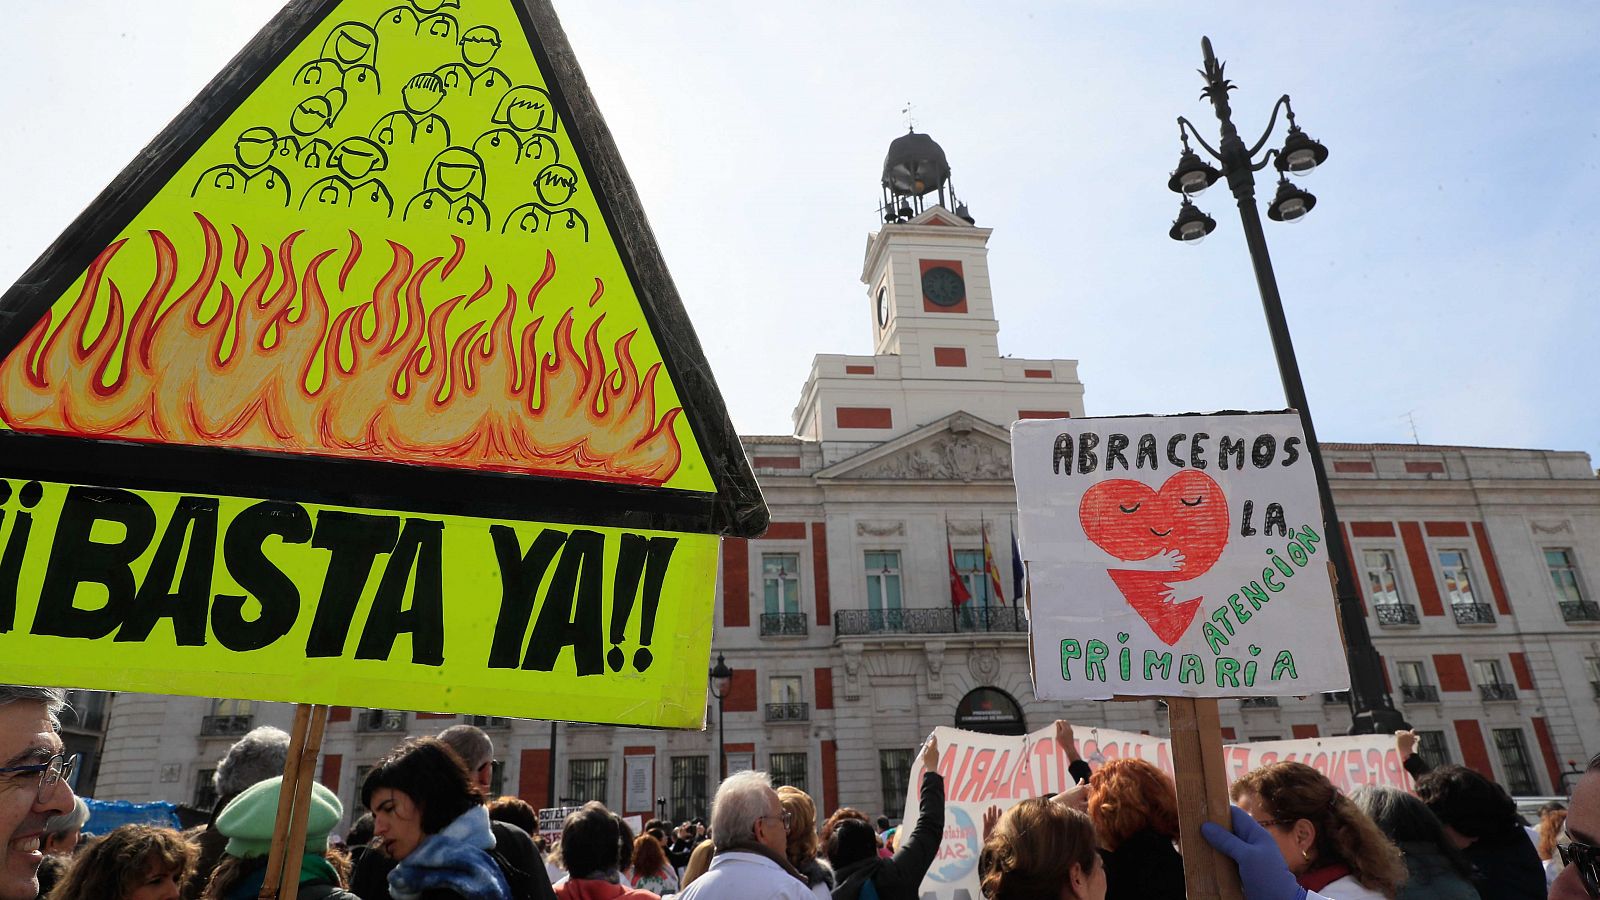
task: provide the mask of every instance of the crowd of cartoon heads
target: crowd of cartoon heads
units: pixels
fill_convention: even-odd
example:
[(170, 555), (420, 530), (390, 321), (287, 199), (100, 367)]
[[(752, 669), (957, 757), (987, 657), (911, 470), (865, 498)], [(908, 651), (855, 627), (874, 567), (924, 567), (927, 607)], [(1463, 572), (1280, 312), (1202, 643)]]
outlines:
[(559, 124), (549, 96), (540, 86), (518, 82), (493, 63), (501, 48), (501, 36), (495, 27), (462, 23), (461, 0), (408, 0), (381, 13), (372, 24), (346, 20), (333, 27), (322, 42), (319, 55), (295, 67), (292, 59), (272, 79), (292, 70), (291, 95), (297, 99), (279, 120), (243, 128), (233, 144), (234, 157), (204, 171), (190, 196), (226, 194), (304, 211), (346, 209), (378, 216), (502, 234), (566, 233), (588, 240), (588, 222), (570, 203), (580, 187), (577, 170), (562, 162), (555, 136)]

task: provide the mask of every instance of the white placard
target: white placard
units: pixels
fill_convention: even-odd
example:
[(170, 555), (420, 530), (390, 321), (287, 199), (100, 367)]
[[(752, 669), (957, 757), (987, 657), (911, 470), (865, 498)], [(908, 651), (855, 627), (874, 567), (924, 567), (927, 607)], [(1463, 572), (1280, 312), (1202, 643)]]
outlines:
[(1297, 414), (1270, 413), (1023, 421), (1012, 426), (1013, 467), (1019, 504), (1019, 529), (1030, 594), (1030, 637), (1035, 693), (1042, 699), (1104, 699), (1114, 695), (1237, 696), (1305, 695), (1348, 688), (1348, 672), (1335, 618), (1328, 549), (1314, 474)]
[[(1053, 794), (1068, 786), (1068, 760), (1054, 737), (1054, 724), (1020, 737), (995, 736), (945, 727), (933, 731), (940, 745), (939, 771), (945, 779), (946, 813), (940, 848), (917, 893), (922, 900), (964, 900), (981, 898), (977, 863), (982, 841), (982, 813), (991, 805), (1006, 809), (1027, 798)], [(1278, 761), (1299, 760), (1324, 773), (1343, 792), (1364, 784), (1386, 785), (1410, 792), (1414, 786), (1400, 759), (1393, 736), (1366, 735), (1227, 745), (1222, 758), (1229, 784), (1253, 769)], [(1096, 770), (1106, 761), (1130, 756), (1151, 762), (1169, 775), (1173, 774), (1169, 740), (1146, 735), (1080, 725), (1074, 730), (1079, 753)], [(913, 763), (899, 841), (908, 841), (920, 812), (919, 792), (923, 771), (920, 757)]]
[(726, 757), (727, 761), (727, 774), (731, 775), (737, 772), (754, 769), (754, 754), (747, 752), (740, 752), (736, 753), (728, 753)]
[(653, 811), (655, 755), (635, 755), (625, 757), (624, 778), (624, 811)]

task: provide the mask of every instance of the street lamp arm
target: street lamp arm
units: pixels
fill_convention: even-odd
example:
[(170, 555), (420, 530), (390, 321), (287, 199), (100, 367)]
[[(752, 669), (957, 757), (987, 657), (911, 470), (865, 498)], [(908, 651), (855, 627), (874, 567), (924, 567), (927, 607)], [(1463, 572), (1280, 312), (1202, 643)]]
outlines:
[[(1290, 96), (1286, 94), (1280, 97), (1273, 106), (1272, 113), (1267, 126), (1261, 137), (1248, 151), (1248, 156), (1253, 158), (1258, 151), (1262, 148), (1270, 137), (1275, 126), (1276, 118), (1281, 108), (1289, 108)], [(1255, 166), (1255, 170), (1259, 170), (1261, 166)]]
[(1219, 162), (1223, 161), (1222, 155), (1208, 143), (1191, 122), (1180, 115), (1177, 120), (1180, 126), (1180, 134), (1186, 129), (1191, 136), (1215, 159)]
[(1260, 161), (1252, 164), (1251, 169), (1252, 172), (1258, 172), (1264, 169), (1276, 158), (1281, 155), (1278, 148), (1271, 148), (1265, 153)]

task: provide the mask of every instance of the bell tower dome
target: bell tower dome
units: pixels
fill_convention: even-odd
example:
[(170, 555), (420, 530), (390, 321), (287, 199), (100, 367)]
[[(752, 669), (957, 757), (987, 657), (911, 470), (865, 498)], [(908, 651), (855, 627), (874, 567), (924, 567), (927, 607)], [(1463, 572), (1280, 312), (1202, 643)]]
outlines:
[(1077, 378), (1075, 359), (1025, 360), (1002, 357), (988, 266), (988, 242), (993, 230), (977, 226), (966, 204), (957, 197), (946, 151), (928, 135), (910, 130), (891, 141), (882, 166), (878, 230), (868, 235), (860, 278), (866, 287), (874, 351), (871, 357), (819, 354), (795, 412), (796, 436), (825, 441), (883, 441), (961, 410), (1002, 427), (1019, 418), (1082, 416), (1082, 387)]

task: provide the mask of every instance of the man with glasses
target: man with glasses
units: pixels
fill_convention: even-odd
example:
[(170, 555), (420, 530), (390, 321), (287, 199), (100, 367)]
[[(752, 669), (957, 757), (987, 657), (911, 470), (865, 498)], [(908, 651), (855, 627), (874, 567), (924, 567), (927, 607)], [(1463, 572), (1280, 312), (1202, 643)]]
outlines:
[(34, 900), (38, 893), (37, 871), (43, 859), (42, 844), (45, 823), (50, 817), (70, 812), (77, 801), (68, 783), (73, 762), (63, 755), (63, 743), (58, 734), (60, 710), (64, 707), (64, 692), (59, 689), (0, 685), (0, 834), (6, 837), (5, 858), (0, 864), (0, 900)]
[(782, 900), (815, 900), (803, 876), (790, 864), (785, 854), (789, 819), (766, 772), (742, 771), (726, 778), (716, 791), (711, 814), (711, 832), (715, 853), (708, 870), (679, 895), (680, 900), (747, 900), (751, 898), (778, 898)]
[(1550, 888), (1549, 900), (1600, 900), (1600, 756), (1596, 756), (1576, 785), (1570, 800), (1565, 829), (1571, 840), (1557, 845), (1565, 866)]

